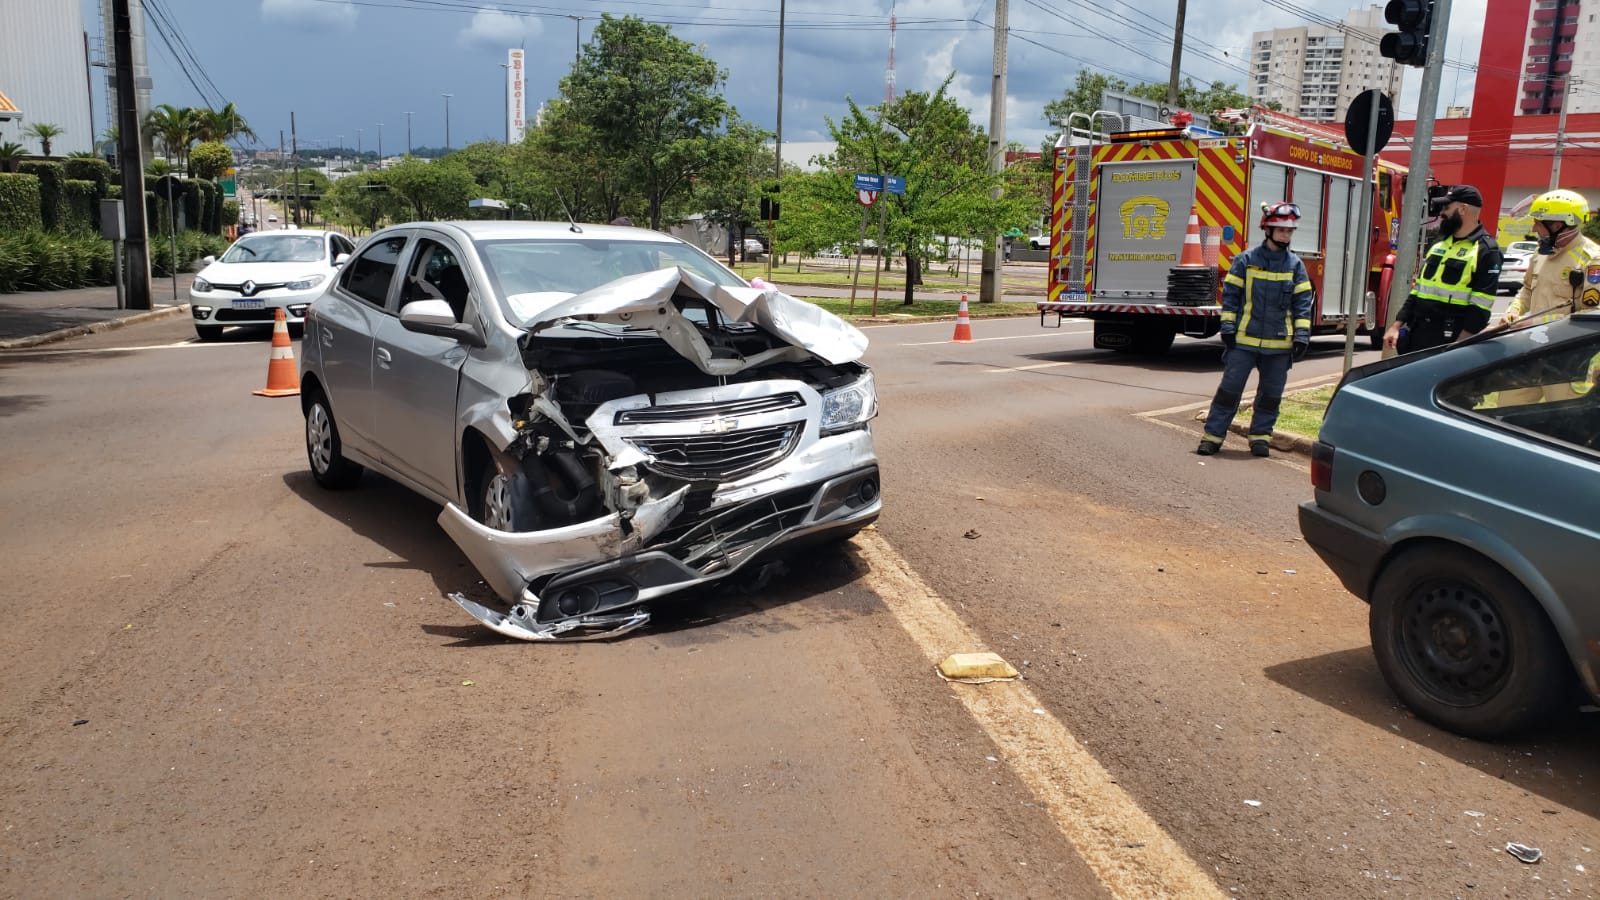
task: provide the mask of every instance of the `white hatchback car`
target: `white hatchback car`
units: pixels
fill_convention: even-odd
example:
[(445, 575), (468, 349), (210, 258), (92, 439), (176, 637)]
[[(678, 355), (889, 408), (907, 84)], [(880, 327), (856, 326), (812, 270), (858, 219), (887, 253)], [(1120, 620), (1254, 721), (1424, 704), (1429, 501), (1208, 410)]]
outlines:
[(291, 332), (298, 335), (307, 309), (354, 247), (350, 239), (336, 232), (316, 230), (254, 232), (239, 239), (218, 259), (210, 257), (190, 288), (191, 310), (197, 334), (202, 341), (217, 341), (226, 325), (273, 324), (277, 309), (284, 309)]

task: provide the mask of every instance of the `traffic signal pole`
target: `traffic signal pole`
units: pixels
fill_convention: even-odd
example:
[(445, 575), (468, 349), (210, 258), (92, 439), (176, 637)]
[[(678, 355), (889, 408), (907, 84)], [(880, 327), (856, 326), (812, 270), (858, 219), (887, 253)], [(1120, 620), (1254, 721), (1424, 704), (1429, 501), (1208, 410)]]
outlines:
[[(1386, 328), (1394, 326), (1401, 307), (1410, 292), (1420, 255), (1422, 212), (1427, 200), (1427, 184), (1432, 140), (1448, 29), (1451, 0), (1432, 0), (1431, 27), (1427, 36), (1426, 57), (1404, 193), (1396, 267), (1387, 309)], [(1383, 358), (1393, 358), (1395, 351), (1385, 346)]]
[[(1005, 141), (1004, 137), (1007, 65), (1008, 13), (1008, 0), (996, 0), (995, 5), (993, 74), (992, 78), (989, 138), (992, 171), (999, 173), (1005, 170)], [(1001, 234), (995, 236), (983, 251), (979, 302), (986, 303), (1001, 301), (1003, 293), (1003, 225)], [(1000, 197), (1002, 189), (998, 184), (992, 194), (996, 200)]]

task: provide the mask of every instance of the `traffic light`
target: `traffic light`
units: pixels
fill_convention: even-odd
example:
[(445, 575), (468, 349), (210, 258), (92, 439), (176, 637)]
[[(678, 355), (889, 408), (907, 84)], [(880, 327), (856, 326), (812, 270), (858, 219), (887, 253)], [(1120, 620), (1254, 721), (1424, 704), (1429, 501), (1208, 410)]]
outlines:
[(1380, 54), (1402, 64), (1421, 67), (1426, 64), (1429, 37), (1434, 9), (1434, 0), (1389, 0), (1385, 7), (1385, 21), (1399, 27), (1399, 31), (1383, 35), (1380, 42)]

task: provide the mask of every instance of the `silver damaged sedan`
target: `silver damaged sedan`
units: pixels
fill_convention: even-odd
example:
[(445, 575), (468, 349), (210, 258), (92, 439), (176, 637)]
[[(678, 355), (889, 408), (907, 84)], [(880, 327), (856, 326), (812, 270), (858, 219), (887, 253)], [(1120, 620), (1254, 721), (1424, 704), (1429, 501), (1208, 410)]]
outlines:
[(401, 224), (370, 235), (309, 310), (301, 359), (307, 452), (312, 475), (326, 489), (349, 488), (368, 467), (444, 505), (439, 521), (507, 607), (495, 610), (457, 593), (450, 596), (479, 621), (501, 634), (532, 641), (616, 636), (648, 623), (650, 600), (723, 578), (783, 547), (844, 540), (875, 520), (881, 508), (878, 467), (869, 425), (878, 410), (871, 372), (860, 360), (868, 342), (860, 331), (824, 310), (769, 289), (754, 289), (700, 250), (669, 236), (639, 228), (528, 222), (454, 222)]

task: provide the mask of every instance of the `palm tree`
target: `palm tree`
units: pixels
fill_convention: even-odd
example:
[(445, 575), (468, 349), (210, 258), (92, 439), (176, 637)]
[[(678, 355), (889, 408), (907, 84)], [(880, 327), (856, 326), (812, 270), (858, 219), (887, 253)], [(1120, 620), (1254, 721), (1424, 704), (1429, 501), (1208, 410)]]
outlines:
[(230, 102), (220, 110), (201, 109), (196, 111), (204, 124), (205, 140), (221, 141), (225, 142), (237, 136), (246, 136), (254, 140), (259, 139), (237, 109), (235, 104)]
[(118, 148), (120, 145), (120, 134), (117, 127), (113, 126), (106, 129), (102, 132), (101, 139), (96, 145), (96, 150), (103, 152), (107, 146)]
[(52, 141), (65, 133), (65, 129), (50, 123), (36, 123), (25, 128), (22, 132), (24, 136), (32, 137), (40, 141), (43, 156), (48, 159), (51, 155)]
[(24, 155), (25, 151), (22, 145), (12, 142), (0, 143), (0, 172), (15, 172), (18, 163)]
[(146, 114), (145, 127), (159, 137), (167, 155), (173, 158), (174, 163), (181, 163), (187, 153), (189, 145), (195, 141), (195, 117), (192, 109), (180, 109), (168, 104), (161, 104)]

